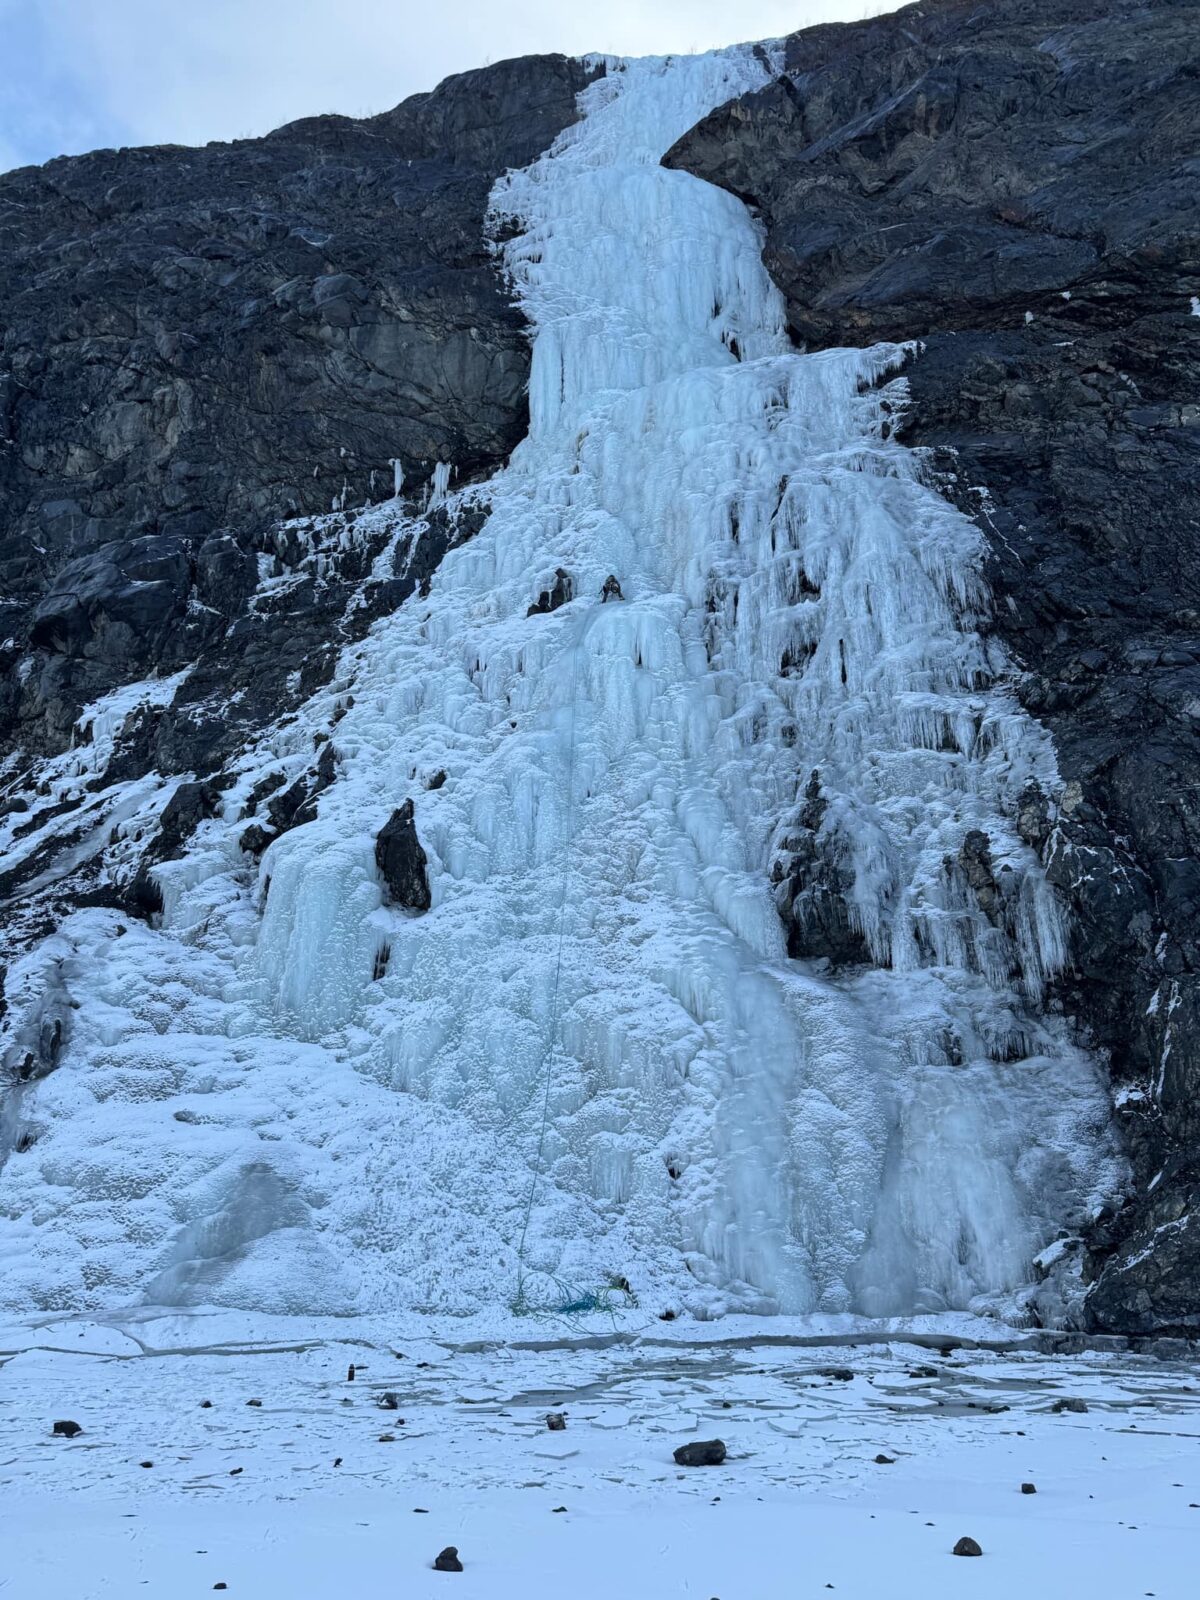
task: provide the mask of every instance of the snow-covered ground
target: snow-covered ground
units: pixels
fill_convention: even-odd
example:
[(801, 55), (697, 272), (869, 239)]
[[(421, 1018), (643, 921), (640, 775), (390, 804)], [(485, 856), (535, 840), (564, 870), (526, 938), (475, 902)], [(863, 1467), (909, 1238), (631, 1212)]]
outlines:
[[(590, 1339), (538, 1324), (519, 1341), (383, 1338), (380, 1326), (349, 1339), (335, 1324), (280, 1324), (274, 1343), (244, 1342), (251, 1320), (224, 1314), (104, 1325), (74, 1321), (0, 1329), (1, 1594), (8, 1600), (189, 1600), (225, 1584), (233, 1600), (423, 1599), (536, 1600), (544, 1596), (771, 1600), (832, 1594), (839, 1600), (936, 1600), (942, 1596), (1184, 1600), (1195, 1593), (1195, 1551), (1200, 1522), (1200, 1381), (1193, 1365), (1126, 1354), (1047, 1355), (902, 1343), (821, 1345), (772, 1342), (739, 1319), (701, 1340), (661, 1324), (626, 1327), (593, 1319)], [(729, 1447), (724, 1466), (682, 1469), (672, 1462), (675, 1445), (716, 1437)], [(463, 1574), (435, 1573), (430, 1563), (447, 1544), (459, 1548)], [(78, 1421), (84, 1431), (72, 1440), (50, 1436), (55, 1419)], [(982, 1545), (982, 1559), (951, 1555), (962, 1535)], [(549, 1410), (566, 1412), (565, 1431), (547, 1430)], [(1084, 1400), (1087, 1412), (1053, 1410), (1065, 1398)], [(399, 1410), (380, 1409), (385, 1390), (396, 1392)]]

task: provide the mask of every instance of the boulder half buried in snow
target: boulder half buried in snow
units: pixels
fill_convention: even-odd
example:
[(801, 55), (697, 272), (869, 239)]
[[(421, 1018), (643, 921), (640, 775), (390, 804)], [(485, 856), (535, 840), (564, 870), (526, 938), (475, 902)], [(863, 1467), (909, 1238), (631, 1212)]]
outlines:
[(700, 1466), (721, 1465), (726, 1459), (726, 1446), (722, 1440), (715, 1440), (689, 1442), (675, 1449), (673, 1453), (676, 1464), (682, 1466)]

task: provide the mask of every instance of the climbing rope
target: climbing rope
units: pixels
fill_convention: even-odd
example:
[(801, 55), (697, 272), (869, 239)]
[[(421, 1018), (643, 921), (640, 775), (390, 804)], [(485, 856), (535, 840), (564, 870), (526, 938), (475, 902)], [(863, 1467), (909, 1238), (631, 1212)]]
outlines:
[(543, 1056), (544, 1086), (538, 1142), (517, 1252), (517, 1282), (513, 1311), (521, 1315), (527, 1308), (524, 1299), (524, 1266), (526, 1238), (540, 1175), (547, 1131), (553, 1060), (558, 1049), (560, 1028), (559, 999), (566, 928), (566, 906), (572, 856), (570, 848), (575, 804), (575, 763), (577, 719), (578, 646), (572, 652), (571, 678), (568, 699), (570, 710), (570, 732), (568, 748), (566, 824), (558, 906), (557, 952), (550, 1000), (547, 1035)]

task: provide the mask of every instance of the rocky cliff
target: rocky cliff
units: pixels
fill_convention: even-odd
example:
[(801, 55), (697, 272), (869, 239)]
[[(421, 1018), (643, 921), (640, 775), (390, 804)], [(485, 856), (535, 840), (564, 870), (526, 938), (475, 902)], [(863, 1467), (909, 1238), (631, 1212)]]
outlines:
[[(340, 651), (413, 593), (488, 514), (483, 501), (445, 508), (446, 487), (491, 473), (526, 432), (529, 357), (523, 321), (497, 271), (485, 211), (497, 174), (532, 160), (576, 114), (575, 98), (595, 69), (548, 56), (471, 72), (370, 121), (321, 116), (233, 146), (97, 153), (0, 176), (0, 599), (4, 947), (17, 953), (89, 903), (154, 918), (162, 907), (153, 868), (182, 855), (195, 828), (221, 809), (234, 758), (267, 725), (283, 725), (330, 675)], [(1109, 1061), (1133, 1176), (1126, 1202), (1062, 1245), (1080, 1258), (1094, 1330), (1135, 1333), (1200, 1331), (1200, 234), (1200, 0), (939, 0), (858, 24), (807, 29), (785, 41), (781, 76), (715, 111), (676, 144), (666, 162), (735, 193), (761, 218), (765, 259), (801, 348), (913, 340), (898, 434), (921, 453), (928, 480), (979, 524), (988, 545), (992, 640), (1007, 653), (1020, 702), (1052, 731), (1062, 784), (1024, 793), (1015, 824), (1072, 910), (1072, 959), (1049, 999)], [(871, 951), (847, 909), (846, 864), (821, 854), (825, 801), (813, 780), (777, 880), (792, 955), (863, 968)], [(305, 768), (272, 774), (245, 801), (240, 847), (252, 863), (278, 835), (310, 819), (339, 771), (334, 727), (352, 701), (338, 703)], [(71, 1025), (66, 978), (15, 1017), (4, 1061), (18, 1081), (51, 1071)], [(410, 805), (381, 834), (375, 857), (397, 905), (423, 913), (430, 893)], [(985, 912), (999, 890), (985, 835), (970, 832), (949, 868)], [(423, 517), (420, 534), (383, 561), (396, 521), (371, 510), (391, 502)], [(531, 610), (541, 616), (572, 598), (561, 570)], [(152, 787), (179, 777), (164, 805)]]
[[(589, 76), (580, 63), (546, 56), (469, 72), (368, 121), (323, 115), (236, 144), (102, 151), (0, 176), (0, 579), (3, 589), (0, 727), (7, 742), (50, 753), (68, 745), (81, 707), (121, 684), (202, 661), (189, 692), (193, 707), (155, 753), (162, 771), (215, 767), (234, 740), (194, 724), (224, 722), (239, 691), (241, 735), (265, 706), (273, 716), (321, 680), (349, 591), (294, 593), (284, 612), (247, 612), (261, 558), (293, 568), (298, 554), (274, 534), (281, 520), (389, 499), (400, 471), (409, 492), (420, 492), (440, 462), (467, 479), (495, 469), (526, 428), (527, 339), (484, 236), (488, 192), (499, 173), (532, 160), (575, 115), (575, 96)], [(351, 585), (363, 576), (361, 555), (338, 574)], [(222, 708), (202, 717), (196, 695)]]
[[(666, 160), (737, 193), (760, 212), (766, 265), (785, 296), (792, 333), (802, 347), (918, 340), (907, 370), (910, 403), (898, 426), (945, 494), (977, 520), (987, 539), (994, 610), (989, 626), (1017, 664), (1020, 701), (1053, 731), (1064, 787), (1057, 805), (1030, 792), (1020, 825), (1074, 911), (1073, 965), (1054, 999), (1109, 1056), (1136, 1180), (1126, 1206), (1097, 1225), (1086, 1242), (1090, 1321), (1100, 1330), (1200, 1329), (1200, 436), (1200, 9), (1193, 0), (1100, 4), (1093, 0), (939, 0), (859, 24), (811, 28), (787, 40), (784, 74), (766, 89), (721, 107), (682, 140)], [(817, 932), (833, 960), (855, 958), (834, 905)], [(836, 883), (837, 864), (818, 863), (809, 898)]]

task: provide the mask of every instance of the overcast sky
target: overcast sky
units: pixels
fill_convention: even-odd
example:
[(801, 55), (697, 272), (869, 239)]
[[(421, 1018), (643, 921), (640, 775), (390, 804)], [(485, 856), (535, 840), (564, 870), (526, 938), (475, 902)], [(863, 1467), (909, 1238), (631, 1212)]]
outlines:
[(557, 0), (0, 0), (0, 169), (99, 147), (172, 141), (189, 144), (261, 133), (299, 116), (330, 111), (359, 115), (381, 111), (450, 74), (494, 60), (539, 51), (641, 54), (706, 49), (742, 38), (773, 37), (813, 22), (854, 19), (894, 8), (895, 0)]

